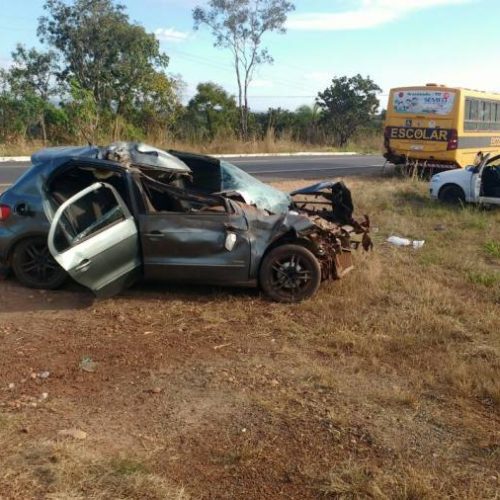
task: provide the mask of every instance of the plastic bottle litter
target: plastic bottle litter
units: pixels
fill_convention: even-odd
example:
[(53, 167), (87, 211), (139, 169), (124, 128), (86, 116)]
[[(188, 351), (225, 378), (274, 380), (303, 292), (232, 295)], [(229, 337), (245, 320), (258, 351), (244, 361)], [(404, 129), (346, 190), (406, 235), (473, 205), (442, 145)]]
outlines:
[(415, 249), (419, 249), (423, 247), (425, 243), (425, 240), (412, 240), (405, 238), (404, 238), (397, 236), (391, 236), (386, 240), (391, 244), (396, 246), (403, 247), (411, 246)]

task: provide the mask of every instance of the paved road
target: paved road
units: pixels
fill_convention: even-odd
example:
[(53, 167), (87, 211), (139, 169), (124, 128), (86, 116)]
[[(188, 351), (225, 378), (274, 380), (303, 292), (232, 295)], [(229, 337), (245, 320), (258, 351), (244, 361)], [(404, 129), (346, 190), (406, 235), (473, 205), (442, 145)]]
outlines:
[[(326, 155), (324, 156), (297, 156), (285, 157), (281, 156), (269, 157), (226, 158), (226, 160), (237, 165), (244, 170), (263, 180), (288, 179), (330, 179), (334, 177), (373, 174), (381, 171), (384, 161), (383, 157), (374, 155), (335, 156)], [(29, 168), (29, 163), (9, 162), (0, 164), (0, 189), (5, 188), (14, 181), (25, 171)]]

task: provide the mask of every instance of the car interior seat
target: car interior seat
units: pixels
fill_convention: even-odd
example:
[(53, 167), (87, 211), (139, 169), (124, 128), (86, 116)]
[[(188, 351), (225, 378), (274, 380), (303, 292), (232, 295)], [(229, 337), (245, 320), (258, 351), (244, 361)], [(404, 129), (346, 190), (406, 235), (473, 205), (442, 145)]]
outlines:
[(482, 188), (483, 196), (488, 197), (500, 197), (500, 167), (496, 166), (488, 166), (483, 170), (482, 179)]

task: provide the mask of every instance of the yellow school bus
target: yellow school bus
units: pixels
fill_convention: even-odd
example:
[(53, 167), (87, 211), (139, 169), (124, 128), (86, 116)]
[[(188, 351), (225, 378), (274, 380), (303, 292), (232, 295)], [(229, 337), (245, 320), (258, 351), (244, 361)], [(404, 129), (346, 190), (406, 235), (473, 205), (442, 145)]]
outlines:
[(385, 158), (395, 164), (409, 164), (442, 168), (461, 168), (473, 164), (478, 152), (500, 154), (500, 94), (489, 93), (461, 88), (455, 88), (434, 84), (428, 84), (424, 86), (418, 86), (395, 88), (390, 91), (384, 134)]

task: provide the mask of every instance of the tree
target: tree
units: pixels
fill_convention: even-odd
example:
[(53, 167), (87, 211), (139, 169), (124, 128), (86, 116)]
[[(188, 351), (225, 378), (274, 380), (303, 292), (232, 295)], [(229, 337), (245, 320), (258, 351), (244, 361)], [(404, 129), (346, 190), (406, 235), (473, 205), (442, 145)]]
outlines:
[(197, 87), (197, 94), (190, 101), (188, 105), (188, 115), (204, 133), (209, 140), (213, 140), (214, 138), (223, 134), (230, 136), (234, 134), (237, 117), (237, 106), (234, 96), (230, 95), (220, 86), (210, 81), (205, 83), (200, 83)]
[(376, 112), (379, 105), (379, 101), (376, 94), (382, 90), (368, 77), (364, 78), (359, 74), (349, 78), (345, 76), (333, 79), (331, 86), (318, 94), (317, 103), (323, 111), (321, 118), (322, 124), (331, 131), (336, 146), (344, 146), (361, 125), (368, 124)]
[(52, 51), (44, 52), (40, 52), (33, 48), (28, 50), (19, 43), (12, 55), (13, 64), (8, 73), (8, 79), (12, 92), (20, 98), (31, 102), (42, 131), (43, 141), (46, 142), (47, 136), (45, 115), (49, 104), (49, 99), (57, 94), (58, 90), (54, 84), (54, 75), (58, 67), (55, 53)]
[(285, 33), (285, 24), (288, 13), (294, 10), (294, 6), (289, 0), (209, 0), (208, 8), (196, 7), (193, 11), (194, 26), (196, 30), (202, 25), (206, 25), (210, 28), (215, 39), (214, 46), (229, 49), (232, 53), (238, 88), (238, 102), (240, 113), (240, 133), (245, 140), (248, 136), (248, 88), (252, 80), (256, 67), (266, 63), (272, 63), (273, 59), (266, 48), (262, 46), (263, 36), (269, 32)]
[(96, 144), (97, 134), (100, 118), (98, 105), (92, 91), (81, 87), (75, 78), (70, 83), (70, 93), (71, 99), (65, 104), (64, 108), (68, 117), (73, 136), (90, 144)]
[(148, 91), (136, 96), (133, 107), (129, 109), (126, 115), (127, 119), (144, 132), (146, 136), (153, 138), (164, 143), (167, 139), (167, 134), (176, 122), (182, 106), (179, 98), (180, 90), (183, 84), (180, 78), (175, 79), (162, 73), (155, 72), (150, 75), (150, 79), (145, 82), (144, 86)]
[(160, 51), (159, 42), (154, 34), (148, 34), (142, 26), (130, 22), (124, 6), (117, 4), (112, 0), (75, 0), (70, 5), (61, 0), (46, 0), (44, 7), (48, 15), (40, 17), (38, 31), (41, 41), (46, 42), (59, 52), (63, 68), (57, 75), (62, 83), (74, 82), (81, 91), (90, 91), (99, 109), (117, 116), (124, 114), (126, 109), (131, 107), (136, 100), (141, 99), (157, 89), (155, 75), (161, 74), (167, 78), (163, 72), (168, 64), (169, 58)]
[(318, 104), (314, 104), (313, 106), (304, 105), (295, 110), (295, 123), (294, 127), (295, 135), (295, 139), (303, 142), (312, 143), (316, 142), (318, 139), (318, 124), (320, 116)]

